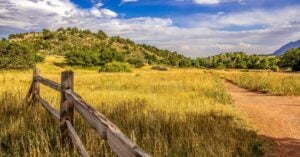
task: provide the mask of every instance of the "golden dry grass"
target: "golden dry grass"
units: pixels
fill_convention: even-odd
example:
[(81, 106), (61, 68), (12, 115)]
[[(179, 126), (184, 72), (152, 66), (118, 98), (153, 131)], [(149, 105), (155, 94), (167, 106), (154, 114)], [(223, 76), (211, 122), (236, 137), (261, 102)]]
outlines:
[(218, 71), (219, 75), (220, 74), (227, 79), (231, 80), (234, 83), (242, 87), (255, 91), (257, 91), (270, 94), (271, 95), (292, 95), (299, 96), (300, 94), (300, 74), (298, 73), (275, 72), (265, 71), (257, 71), (243, 72), (235, 70), (231, 71)]
[[(38, 65), (42, 76), (60, 82), (60, 72), (66, 69), (72, 69), (75, 73), (75, 91), (118, 126), (124, 133), (148, 153), (156, 157), (163, 156), (178, 156), (182, 157), (193, 156), (204, 156), (209, 157), (222, 156), (226, 157), (237, 156), (262, 156), (262, 142), (258, 137), (255, 132), (248, 128), (239, 112), (231, 105), (232, 101), (225, 89), (220, 78), (201, 70), (193, 69), (173, 69), (164, 72), (151, 70), (149, 66), (129, 73), (98, 73), (97, 69), (61, 68), (53, 65), (54, 62), (62, 62), (64, 58), (52, 56), (47, 58), (46, 62)], [(64, 151), (60, 149), (58, 123), (40, 106), (27, 106), (23, 101), (33, 76), (31, 70), (22, 71), (8, 70), (0, 72), (0, 127), (0, 156), (77, 156), (76, 152)], [(104, 141), (76, 114), (75, 127), (83, 142), (91, 156), (114, 156)], [(52, 90), (47, 87), (41, 86), (41, 95), (52, 104), (55, 108), (59, 109), (59, 93)]]

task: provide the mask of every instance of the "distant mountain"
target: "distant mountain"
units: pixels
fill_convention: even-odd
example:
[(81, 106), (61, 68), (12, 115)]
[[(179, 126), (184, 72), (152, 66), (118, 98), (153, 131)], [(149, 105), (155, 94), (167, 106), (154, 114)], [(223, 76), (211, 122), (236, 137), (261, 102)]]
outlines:
[(300, 40), (293, 42), (291, 42), (283, 46), (272, 54), (273, 55), (278, 56), (283, 54), (290, 49), (295, 48), (299, 48), (300, 46)]

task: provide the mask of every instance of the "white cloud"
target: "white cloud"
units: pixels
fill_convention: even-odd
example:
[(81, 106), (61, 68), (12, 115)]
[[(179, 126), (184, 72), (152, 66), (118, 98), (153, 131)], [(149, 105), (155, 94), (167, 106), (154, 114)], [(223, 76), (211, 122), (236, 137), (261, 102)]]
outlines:
[(127, 2), (137, 2), (139, 0), (122, 0), (122, 2), (126, 3)]
[(194, 0), (194, 3), (202, 5), (216, 5), (221, 3), (236, 2), (240, 3), (241, 4), (245, 4), (245, 1), (247, 0)]
[(114, 12), (108, 9), (100, 9), (96, 7), (94, 7), (89, 11), (95, 16), (101, 18), (113, 18), (118, 16), (117, 13)]
[(279, 27), (298, 24), (300, 23), (300, 6), (290, 6), (274, 10), (267, 10), (257, 9), (248, 11), (240, 12), (227, 13), (223, 12), (219, 12), (215, 14), (196, 14), (193, 16), (181, 18), (177, 18), (178, 22), (183, 22), (186, 26), (193, 27), (198, 27), (211, 28), (220, 29), (233, 26), (242, 27), (262, 27), (266, 28), (270, 27), (274, 28), (275, 27)]
[(114, 12), (108, 9), (101, 8), (100, 4), (96, 4), (96, 5), (90, 9), (80, 9), (75, 5), (68, 0), (25, 0), (21, 1), (17, 0), (9, 0), (5, 2), (0, 1), (0, 8), (7, 8), (5, 9), (1, 9), (2, 14), (1, 15), (0, 26), (4, 26), (11, 27), (18, 29), (31, 30), (38, 29), (44, 27), (48, 27), (52, 28), (58, 25), (67, 25), (71, 24), (76, 25), (77, 21), (79, 25), (83, 19), (99, 18), (104, 19), (117, 17), (117, 13)]
[(221, 0), (194, 0), (194, 2), (199, 4), (210, 5), (217, 4), (221, 2)]
[[(120, 19), (114, 11), (108, 9), (102, 8), (102, 5), (96, 5), (90, 9), (85, 9), (79, 8), (68, 0), (24, 0), (21, 2), (18, 0), (8, 0), (4, 2), (0, 0), (0, 37), (8, 33), (40, 30), (43, 28), (55, 29), (59, 27), (75, 26), (84, 29), (90, 29), (94, 31), (101, 29), (105, 31), (110, 35), (118, 35), (129, 38), (138, 42), (151, 44), (159, 47), (178, 51), (190, 56), (207, 56), (226, 51), (244, 51), (252, 53), (270, 53), (287, 42), (300, 38), (300, 22), (298, 18), (300, 15), (300, 6), (294, 6), (283, 8), (273, 11), (261, 10), (257, 10), (235, 13), (221, 13), (213, 15), (197, 15), (184, 19), (186, 24), (192, 21), (188, 27), (179, 27), (175, 25), (173, 20), (169, 18), (157, 18), (145, 17), (126, 19)], [(231, 31), (226, 31), (226, 27), (231, 27), (232, 25), (245, 27), (255, 25), (262, 25), (265, 27), (253, 30)]]
[(225, 16), (221, 16), (221, 17), (217, 19), (219, 24), (228, 25), (248, 26), (251, 25), (266, 25), (270, 26), (271, 25), (275, 26), (286, 25), (290, 24), (293, 22), (300, 23), (300, 18), (299, 20), (300, 15), (299, 6), (295, 6), (293, 7), (288, 7), (277, 10), (270, 11), (264, 10), (256, 10), (239, 13), (235, 13), (230, 15)]
[(118, 5), (120, 6), (126, 3), (138, 2), (138, 0), (121, 0), (120, 4)]
[(95, 4), (95, 7), (99, 8), (103, 6), (104, 4), (101, 2), (99, 2)]

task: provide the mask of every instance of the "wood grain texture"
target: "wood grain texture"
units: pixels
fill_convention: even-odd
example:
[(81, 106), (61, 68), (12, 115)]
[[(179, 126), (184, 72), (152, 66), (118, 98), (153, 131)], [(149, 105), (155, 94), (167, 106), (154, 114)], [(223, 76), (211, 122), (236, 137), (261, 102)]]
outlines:
[(34, 96), (39, 95), (40, 91), (39, 84), (37, 80), (34, 79), (39, 76), (39, 72), (38, 68), (35, 67), (33, 73), (33, 86), (32, 90), (33, 88), (32, 94), (33, 92)]
[(61, 141), (62, 145), (67, 145), (71, 148), (73, 148), (72, 141), (71, 143), (71, 139), (69, 136), (67, 127), (66, 122), (66, 120), (70, 121), (70, 122), (73, 126), (74, 112), (74, 106), (72, 102), (67, 100), (65, 92), (67, 89), (72, 90), (73, 90), (73, 88), (74, 76), (72, 71), (63, 71), (61, 75), (61, 93), (60, 112), (60, 129)]
[(103, 115), (99, 113), (91, 107), (85, 103), (85, 101), (78, 95), (70, 90), (66, 90), (66, 95), (68, 100), (73, 102), (75, 108), (85, 120), (89, 123), (91, 127), (97, 131), (101, 136), (104, 139), (106, 139), (107, 135), (106, 134), (108, 126), (108, 122), (107, 124), (108, 119)]
[(32, 104), (36, 104), (37, 100), (37, 96), (39, 96), (40, 90), (39, 85), (39, 83), (36, 79), (35, 81), (35, 77), (39, 76), (39, 70), (35, 67), (33, 70), (33, 80), (31, 88), (30, 86), (31, 97), (29, 101), (29, 104), (34, 105)]
[(40, 76), (35, 76), (35, 80), (43, 84), (44, 85), (45, 85), (57, 91), (60, 91), (61, 90), (61, 86), (60, 84), (48, 79), (44, 78)]

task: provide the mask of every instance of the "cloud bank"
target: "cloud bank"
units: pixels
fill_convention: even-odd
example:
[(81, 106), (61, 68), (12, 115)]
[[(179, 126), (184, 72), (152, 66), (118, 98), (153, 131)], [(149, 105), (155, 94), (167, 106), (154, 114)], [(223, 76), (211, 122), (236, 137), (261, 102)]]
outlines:
[[(110, 35), (117, 35), (128, 38), (140, 43), (145, 43), (168, 49), (173, 50), (192, 57), (213, 55), (221, 52), (236, 51), (243, 51), (251, 53), (271, 53), (279, 47), (287, 42), (299, 39), (300, 35), (300, 6), (293, 6), (282, 8), (275, 10), (255, 10), (232, 13), (204, 14), (196, 14), (186, 18), (179, 17), (175, 19), (167, 18), (162, 18), (144, 17), (125, 19), (119, 18), (117, 13), (110, 9), (104, 8), (102, 4), (97, 3), (92, 7), (88, 9), (84, 9), (77, 6), (68, 0), (23, 0), (22, 2), (18, 0), (0, 0), (0, 36), (5, 36), (11, 33), (31, 31), (39, 31), (44, 28), (55, 29), (59, 27), (77, 27), (94, 31), (101, 29), (105, 31)], [(184, 22), (187, 26), (177, 26), (174, 22)], [(209, 2), (221, 3), (221, 0), (213, 0)], [(197, 2), (204, 2), (207, 0), (197, 0)], [(232, 29), (237, 27), (240, 29)]]

